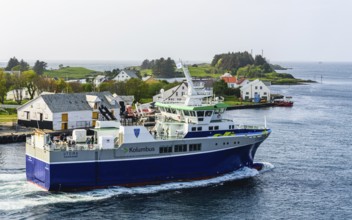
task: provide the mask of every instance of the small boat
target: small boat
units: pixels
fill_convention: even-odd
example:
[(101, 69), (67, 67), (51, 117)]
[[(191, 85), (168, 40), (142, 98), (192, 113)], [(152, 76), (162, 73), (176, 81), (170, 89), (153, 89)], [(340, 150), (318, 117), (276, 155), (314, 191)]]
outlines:
[(279, 99), (275, 99), (273, 102), (274, 106), (287, 107), (292, 107), (294, 103), (292, 100), (292, 97), (291, 96), (287, 96)]

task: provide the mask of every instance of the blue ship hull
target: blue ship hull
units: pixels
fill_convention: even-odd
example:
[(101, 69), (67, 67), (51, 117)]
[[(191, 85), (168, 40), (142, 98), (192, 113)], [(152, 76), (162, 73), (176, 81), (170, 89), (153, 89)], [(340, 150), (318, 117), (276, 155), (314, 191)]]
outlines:
[(49, 164), (30, 156), (26, 155), (26, 170), (27, 180), (36, 184), (49, 191), (67, 191), (109, 187), (118, 185), (129, 186), (152, 184), (167, 182), (186, 180), (205, 179), (225, 174), (233, 171), (245, 166), (251, 167), (253, 164), (253, 159), (260, 142), (253, 145), (227, 149), (213, 152), (193, 154), (179, 156), (153, 158), (149, 159), (145, 158), (141, 159), (129, 160), (104, 161), (71, 163), (53, 164)]

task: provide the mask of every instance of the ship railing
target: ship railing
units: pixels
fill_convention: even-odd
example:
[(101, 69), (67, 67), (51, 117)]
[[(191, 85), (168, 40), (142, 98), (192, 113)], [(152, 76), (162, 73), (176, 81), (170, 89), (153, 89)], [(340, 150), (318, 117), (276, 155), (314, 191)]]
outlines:
[(262, 130), (266, 129), (265, 126), (261, 125), (241, 125), (237, 124), (236, 126), (235, 124), (236, 129), (240, 129), (251, 130)]
[(54, 143), (55, 142), (53, 142), (46, 145), (43, 147), (47, 150), (54, 151), (64, 151), (81, 150), (95, 150), (99, 148), (99, 145), (97, 144), (78, 143), (71, 143), (62, 141)]

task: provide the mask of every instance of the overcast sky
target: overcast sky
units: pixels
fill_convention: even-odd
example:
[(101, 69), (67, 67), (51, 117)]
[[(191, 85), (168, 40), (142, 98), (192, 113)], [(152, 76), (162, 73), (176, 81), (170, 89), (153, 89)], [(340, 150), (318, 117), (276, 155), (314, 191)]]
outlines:
[(223, 0), (68, 0), (0, 0), (0, 25), (1, 29), (0, 46), (0, 60), (6, 61), (15, 55), (18, 59), (33, 60), (138, 60), (166, 57), (187, 60), (211, 61), (214, 55), (221, 53), (253, 50), (253, 54), (260, 54), (263, 48), (265, 58), (274, 61), (352, 61), (352, 1), (345, 0)]

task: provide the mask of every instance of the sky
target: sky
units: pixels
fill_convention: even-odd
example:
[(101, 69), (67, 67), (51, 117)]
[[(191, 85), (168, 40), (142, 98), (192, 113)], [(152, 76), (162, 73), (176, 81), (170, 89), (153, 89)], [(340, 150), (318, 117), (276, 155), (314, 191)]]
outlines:
[(253, 52), (254, 55), (263, 53), (269, 61), (320, 61), (347, 62), (352, 61), (352, 1), (346, 0), (333, 1), (328, 0), (193, 0), (7, 0), (0, 0), (0, 61), (7, 61), (14, 56), (19, 59), (32, 60), (139, 60), (169, 57), (176, 60), (211, 61), (215, 54), (243, 51)]

